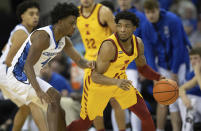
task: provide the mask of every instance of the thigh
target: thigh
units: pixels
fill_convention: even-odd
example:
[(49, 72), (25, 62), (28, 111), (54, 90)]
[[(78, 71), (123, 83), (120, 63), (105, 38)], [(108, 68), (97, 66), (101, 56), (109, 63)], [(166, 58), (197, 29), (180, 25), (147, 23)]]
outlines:
[(169, 105), (169, 111), (172, 112), (178, 112), (179, 111), (178, 100), (178, 98), (174, 103)]
[(96, 89), (89, 89), (91, 90), (86, 93), (88, 94), (84, 93), (83, 93), (81, 105), (81, 112), (80, 114), (81, 118), (85, 119), (85, 118), (87, 114), (90, 120), (96, 119), (94, 118), (97, 116), (103, 116), (103, 112), (109, 101), (112, 96), (112, 93), (108, 93), (111, 92), (106, 89), (105, 90), (100, 88), (101, 87), (93, 87)]
[(120, 105), (122, 109), (127, 109), (128, 107), (132, 107), (131, 106), (136, 104), (137, 102), (137, 98), (136, 94), (139, 94), (142, 98), (142, 96), (136, 88), (131, 88), (127, 91), (121, 89), (117, 87), (118, 88), (116, 92), (115, 91), (115, 95), (114, 97), (118, 102)]

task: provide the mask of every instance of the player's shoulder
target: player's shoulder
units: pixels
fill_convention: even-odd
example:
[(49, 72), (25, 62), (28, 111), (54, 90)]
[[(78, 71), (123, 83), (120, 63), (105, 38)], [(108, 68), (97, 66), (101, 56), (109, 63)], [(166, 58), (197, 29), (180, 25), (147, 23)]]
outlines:
[(101, 4), (100, 5), (100, 13), (104, 14), (111, 13), (111, 10), (107, 7)]
[(49, 42), (50, 38), (50, 35), (44, 30), (35, 30), (31, 35), (31, 39), (37, 39), (41, 41), (43, 41), (46, 42), (44, 41)]
[(101, 45), (101, 49), (105, 52), (107, 52), (111, 53), (116, 50), (117, 47), (115, 43), (112, 39), (107, 39), (103, 41)]
[(17, 39), (25, 39), (29, 36), (28, 35), (24, 30), (20, 29), (16, 31), (15, 31), (12, 36), (12, 40), (16, 38)]
[(18, 37), (23, 36), (28, 36), (28, 35), (25, 30), (21, 29), (16, 30), (13, 34), (15, 36), (20, 36)]

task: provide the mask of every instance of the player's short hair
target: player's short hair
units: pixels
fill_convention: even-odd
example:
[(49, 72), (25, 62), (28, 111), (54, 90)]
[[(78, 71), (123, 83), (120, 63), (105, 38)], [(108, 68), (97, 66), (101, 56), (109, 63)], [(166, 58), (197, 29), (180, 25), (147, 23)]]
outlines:
[(197, 48), (192, 48), (189, 53), (189, 55), (199, 55), (201, 58), (201, 47), (195, 47)]
[(31, 0), (27, 0), (23, 2), (18, 5), (17, 8), (16, 12), (17, 16), (19, 22), (22, 22), (21, 16), (27, 9), (35, 7), (36, 8), (39, 10), (40, 10), (40, 7), (38, 2)]
[(54, 24), (58, 22), (60, 20), (64, 18), (73, 15), (71, 16), (75, 16), (78, 17), (79, 15), (79, 10), (74, 4), (70, 3), (71, 4), (65, 3), (58, 3), (54, 8), (51, 13), (52, 24)]
[(107, 7), (113, 12), (115, 11), (114, 5), (111, 1), (105, 0), (99, 3), (101, 3), (101, 4)]
[(154, 8), (158, 9), (160, 7), (158, 1), (156, 0), (146, 0), (143, 5), (144, 9), (151, 10), (156, 9)]
[(115, 23), (118, 24), (119, 20), (123, 19), (128, 20), (130, 20), (134, 26), (138, 27), (139, 25), (139, 19), (135, 14), (128, 11), (122, 11), (118, 13), (117, 14), (115, 17)]

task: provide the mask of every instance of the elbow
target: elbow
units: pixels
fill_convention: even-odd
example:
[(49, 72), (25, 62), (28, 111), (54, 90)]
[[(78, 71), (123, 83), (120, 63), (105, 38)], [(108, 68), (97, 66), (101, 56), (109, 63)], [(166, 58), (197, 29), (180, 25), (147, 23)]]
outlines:
[(26, 62), (25, 61), (24, 70), (26, 73), (28, 69), (29, 68), (29, 64)]

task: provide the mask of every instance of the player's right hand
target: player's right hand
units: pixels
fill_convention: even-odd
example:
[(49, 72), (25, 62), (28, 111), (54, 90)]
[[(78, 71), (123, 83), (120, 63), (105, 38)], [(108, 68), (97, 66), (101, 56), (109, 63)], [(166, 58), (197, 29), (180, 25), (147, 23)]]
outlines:
[(118, 87), (126, 91), (128, 91), (132, 86), (132, 81), (123, 79), (118, 79), (117, 84)]
[(192, 109), (192, 107), (191, 100), (187, 98), (185, 99), (183, 99), (184, 105), (185, 105), (187, 109)]
[(44, 101), (48, 104), (52, 102), (52, 100), (50, 96), (46, 93), (41, 90), (40, 90), (36, 91), (36, 93), (37, 95), (41, 101), (42, 105), (44, 102)]

